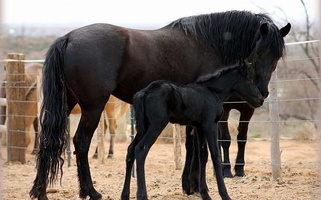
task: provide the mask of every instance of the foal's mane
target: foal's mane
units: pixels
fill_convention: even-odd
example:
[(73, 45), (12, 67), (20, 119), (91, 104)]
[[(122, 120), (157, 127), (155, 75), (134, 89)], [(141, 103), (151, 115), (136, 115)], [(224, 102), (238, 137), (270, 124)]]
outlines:
[(234, 64), (236, 65), (231, 65), (227, 67), (221, 69), (213, 73), (204, 75), (199, 77), (196, 81), (197, 84), (205, 83), (212, 80), (217, 78), (230, 72), (236, 69), (240, 69), (240, 65), (238, 64)]
[(248, 11), (233, 11), (222, 12), (181, 18), (169, 24), (164, 28), (180, 28), (188, 35), (194, 36), (197, 39), (201, 39), (217, 51), (221, 57), (222, 61), (226, 64), (230, 64), (242, 58), (247, 58), (251, 52), (259, 36), (259, 29), (261, 24), (268, 23), (269, 32), (257, 50), (259, 54), (263, 49), (270, 48), (274, 55), (277, 59), (283, 56), (284, 48), (284, 41), (278, 29), (270, 17), (264, 14), (254, 14)]

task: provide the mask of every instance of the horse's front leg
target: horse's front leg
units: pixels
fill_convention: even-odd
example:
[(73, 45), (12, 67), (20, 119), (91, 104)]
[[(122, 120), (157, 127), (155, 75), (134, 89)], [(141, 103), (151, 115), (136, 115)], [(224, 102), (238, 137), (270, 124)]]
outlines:
[(241, 176), (239, 177), (245, 176), (244, 168), (245, 162), (245, 148), (247, 140), (248, 127), (250, 120), (254, 113), (254, 111), (255, 109), (250, 106), (247, 103), (246, 106), (241, 110), (240, 111), (240, 116), (237, 139), (238, 148), (238, 152), (237, 154), (235, 168), (234, 166), (235, 172), (235, 176)]
[(227, 121), (229, 117), (229, 114), (230, 110), (226, 109), (225, 109), (223, 114), (220, 119), (221, 122), (219, 122), (219, 138), (220, 140), (219, 144), (220, 144), (223, 150), (223, 154), (221, 154), (221, 156), (223, 155), (222, 165), (223, 175), (224, 177), (231, 178), (233, 177), (231, 170), (231, 165), (229, 155), (229, 150), (231, 143), (231, 138), (228, 127), (228, 123)]
[(223, 200), (229, 200), (231, 199), (228, 194), (227, 191), (224, 181), (222, 172), (220, 155), (218, 143), (218, 129), (216, 121), (214, 124), (214, 122), (212, 123), (207, 123), (203, 125), (203, 129), (202, 129), (207, 140), (209, 149), (210, 151), (211, 157), (214, 167), (217, 182), (219, 194)]
[(98, 125), (103, 108), (103, 106), (97, 108), (91, 109), (82, 108), (81, 118), (79, 123), (78, 128), (73, 140), (74, 142), (76, 158), (77, 163), (78, 175), (80, 187), (79, 197), (84, 199), (89, 196), (91, 200), (96, 200), (101, 199), (102, 195), (96, 191), (94, 187), (92, 182), (88, 160), (88, 153), (92, 137), (95, 130)]

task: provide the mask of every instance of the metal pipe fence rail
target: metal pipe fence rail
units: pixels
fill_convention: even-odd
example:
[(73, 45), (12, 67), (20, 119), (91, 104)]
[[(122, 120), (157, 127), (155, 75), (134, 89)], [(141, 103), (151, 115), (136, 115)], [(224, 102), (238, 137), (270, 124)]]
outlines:
[[(8, 161), (12, 161), (17, 160), (23, 163), (25, 162), (25, 154), (27, 147), (23, 146), (23, 142), (18, 144), (16, 143), (11, 143), (12, 139), (21, 140), (23, 134), (27, 134), (34, 133), (31, 131), (26, 131), (22, 123), (16, 127), (1, 125), (0, 127), (0, 131), (7, 130), (8, 137), (7, 140), (7, 157)], [(25, 115), (23, 112), (23, 105), (21, 108), (21, 104), (36, 103), (40, 104), (39, 100), (35, 101), (27, 101), (18, 95), (18, 98), (8, 99), (0, 98), (0, 106), (7, 105), (8, 109), (9, 105), (19, 107), (19, 109), (14, 108), (14, 110), (18, 110), (18, 113), (13, 113), (9, 108), (7, 114), (0, 114), (0, 117), (6, 116), (8, 119), (9, 124), (13, 125), (9, 121), (24, 121), (25, 118), (32, 118), (37, 117), (32, 115)], [(16, 65), (21, 65), (21, 63), (43, 63), (45, 60), (24, 60), (19, 53), (12, 58), (0, 61), (0, 63), (4, 64), (7, 71), (6, 79), (14, 78), (24, 78), (24, 71), (15, 71), (9, 73), (8, 67), (12, 62)], [(260, 124), (266, 124), (272, 126), (276, 126), (280, 129), (280, 124), (285, 123), (298, 123), (309, 122), (320, 123), (321, 119), (306, 119), (284, 120), (280, 119), (274, 120), (270, 118), (266, 120), (251, 120), (251, 124), (259, 123)], [(276, 96), (265, 100), (264, 105), (268, 105), (270, 110), (273, 103), (280, 104), (278, 103), (313, 101), (319, 101), (321, 100), (320, 96), (316, 97), (305, 97), (284, 99), (280, 98), (276, 94)], [(24, 80), (16, 80), (9, 82), (6, 80), (6, 82), (2, 81), (0, 83), (5, 83), (8, 85), (7, 90), (15, 91), (14, 94), (31, 88), (24, 85)], [(303, 81), (312, 81), (310, 80), (320, 81), (320, 77), (316, 76), (310, 78), (279, 79), (276, 77), (270, 81), (270, 84), (275, 84), (296, 82)], [(165, 139), (175, 141), (180, 141), (185, 139), (179, 131), (175, 137), (170, 137), (163, 136), (158, 139)], [(130, 131), (131, 132), (130, 137), (134, 138), (134, 122), (133, 115), (126, 117), (126, 121), (130, 121), (131, 126)], [(279, 135), (277, 135), (274, 141), (273, 138), (269, 141), (271, 145), (279, 145)], [(308, 60), (312, 58), (306, 58), (304, 59), (286, 59), (279, 62), (295, 62), (299, 60)], [(69, 154), (68, 162), (70, 166), (71, 152), (70, 142), (69, 140), (67, 153)], [(255, 142), (255, 140), (243, 140), (231, 139), (232, 142)], [(283, 163), (275, 163), (271, 162), (271, 166), (279, 166)], [(296, 43), (288, 43), (287, 46), (299, 44), (304, 44), (301, 42)], [(312, 41), (308, 41), (305, 43), (310, 43), (319, 42), (319, 40)], [(121, 138), (128, 137), (128, 135), (117, 136), (115, 137)], [(275, 111), (277, 117), (279, 115), (278, 107)], [(244, 100), (237, 103), (247, 103)], [(276, 130), (275, 132), (279, 134), (280, 130)], [(224, 102), (227, 103), (235, 103), (237, 102)], [(2, 85), (0, 89), (5, 89)], [(242, 123), (247, 121), (238, 121)], [(280, 150), (278, 150), (278, 154), (280, 154)], [(18, 157), (14, 155), (18, 153)], [(168, 161), (172, 163), (176, 161)], [(316, 56), (314, 59), (318, 59)], [(175, 148), (181, 148), (180, 146)], [(231, 122), (230, 120), (226, 122)], [(259, 165), (259, 163), (254, 163)]]

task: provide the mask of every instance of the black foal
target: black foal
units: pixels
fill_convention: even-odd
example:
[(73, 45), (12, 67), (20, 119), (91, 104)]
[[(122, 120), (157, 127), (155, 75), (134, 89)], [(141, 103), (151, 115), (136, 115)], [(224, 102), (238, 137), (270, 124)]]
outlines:
[[(217, 141), (218, 133), (217, 123), (223, 111), (223, 102), (232, 92), (236, 92), (255, 107), (261, 106), (264, 99), (257, 87), (253, 81), (253, 75), (249, 67), (244, 61), (240, 64), (232, 66), (213, 74), (203, 76), (194, 83), (183, 86), (167, 81), (156, 81), (152, 83), (146, 88), (135, 94), (133, 103), (135, 111), (137, 135), (129, 146), (126, 161), (126, 174), (124, 186), (121, 197), (122, 200), (129, 199), (130, 189), (131, 170), (135, 159), (137, 163), (137, 182), (138, 186), (137, 197), (140, 200), (147, 199), (147, 195), (145, 179), (145, 171), (144, 166), (146, 157), (150, 149), (162, 131), (169, 122), (185, 125), (193, 126), (198, 136), (202, 149), (205, 149), (207, 143), (209, 148), (214, 168), (218, 186), (219, 193), (222, 199), (226, 200), (230, 199), (225, 186), (222, 174), (221, 167), (220, 155)], [(206, 188), (205, 171), (200, 170), (199, 188), (202, 199), (211, 199)], [(200, 169), (205, 169), (205, 166), (200, 166)]]

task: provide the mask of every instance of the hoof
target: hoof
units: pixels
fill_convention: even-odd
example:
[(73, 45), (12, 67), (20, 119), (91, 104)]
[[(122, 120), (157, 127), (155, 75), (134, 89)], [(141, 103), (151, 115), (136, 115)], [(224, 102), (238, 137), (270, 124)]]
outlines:
[(113, 158), (113, 154), (108, 154), (107, 158)]
[(121, 196), (121, 200), (129, 200), (129, 196)]
[(223, 171), (223, 177), (226, 178), (233, 178), (234, 177), (230, 170), (226, 171)]
[(102, 199), (102, 195), (100, 193), (96, 192), (94, 193), (96, 194), (90, 195), (89, 194), (90, 198), (88, 199), (93, 200), (101, 200)]
[(189, 196), (189, 195), (193, 195), (194, 193), (195, 192), (188, 189), (183, 189), (183, 194), (185, 194)]
[(235, 170), (235, 176), (242, 177), (246, 176), (245, 175), (244, 168), (244, 166), (241, 166), (237, 167), (236, 165)]

